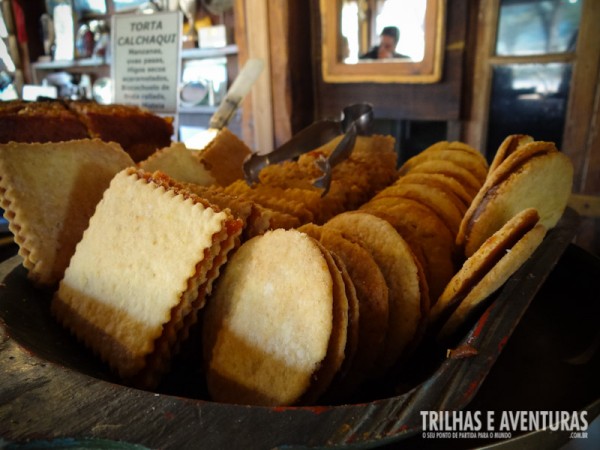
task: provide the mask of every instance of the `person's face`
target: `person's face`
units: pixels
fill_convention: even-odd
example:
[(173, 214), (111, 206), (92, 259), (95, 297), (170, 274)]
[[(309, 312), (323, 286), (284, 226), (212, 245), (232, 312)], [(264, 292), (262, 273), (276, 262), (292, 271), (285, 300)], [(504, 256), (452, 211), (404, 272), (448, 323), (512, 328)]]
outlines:
[(396, 44), (395, 40), (391, 36), (385, 35), (380, 36), (380, 42), (378, 52), (378, 58), (389, 58), (393, 57), (393, 54), (395, 50)]

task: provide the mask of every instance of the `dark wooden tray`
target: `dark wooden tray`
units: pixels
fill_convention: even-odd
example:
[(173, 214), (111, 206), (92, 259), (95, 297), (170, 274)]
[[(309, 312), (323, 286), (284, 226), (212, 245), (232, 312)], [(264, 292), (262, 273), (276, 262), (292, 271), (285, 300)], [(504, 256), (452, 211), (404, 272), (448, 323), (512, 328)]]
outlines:
[(50, 293), (32, 288), (17, 256), (0, 264), (0, 277), (5, 277), (0, 292), (0, 436), (9, 441), (23, 442), (35, 439), (71, 439), (109, 442), (123, 448), (129, 448), (128, 443), (151, 448), (266, 448), (283, 447), (374, 446), (390, 444), (413, 436), (421, 430), (421, 410), (459, 410), (465, 408), (476, 394), (526, 310), (574, 236), (578, 222), (577, 214), (568, 208), (558, 225), (551, 231), (532, 257), (502, 287), (459, 344), (468, 344), (478, 351), (476, 356), (462, 359), (445, 359), (441, 349), (432, 349), (422, 371), (381, 383), (378, 389), (361, 392), (355, 402), (346, 404), (272, 408), (219, 404), (205, 399), (199, 370), (192, 356), (185, 351), (174, 363), (173, 371), (156, 392), (137, 390), (119, 384), (102, 364), (53, 320), (49, 313)]

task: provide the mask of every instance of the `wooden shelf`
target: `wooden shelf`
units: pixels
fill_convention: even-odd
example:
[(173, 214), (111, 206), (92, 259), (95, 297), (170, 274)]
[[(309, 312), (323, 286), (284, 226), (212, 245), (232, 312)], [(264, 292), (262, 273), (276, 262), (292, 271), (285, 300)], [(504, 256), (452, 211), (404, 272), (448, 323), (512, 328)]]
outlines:
[(38, 70), (54, 70), (65, 69), (95, 67), (100, 67), (104, 66), (108, 67), (108, 63), (105, 59), (101, 58), (87, 58), (83, 59), (70, 60), (58, 61), (39, 61), (32, 64), (32, 68)]
[(218, 106), (200, 105), (196, 106), (188, 107), (181, 106), (178, 111), (179, 114), (213, 114), (217, 110)]
[[(87, 58), (81, 59), (58, 61), (39, 61), (32, 63), (32, 68), (38, 70), (52, 70), (80, 68), (94, 67), (109, 66), (109, 62), (102, 58)], [(237, 45), (229, 45), (221, 48), (202, 48), (182, 49), (181, 58), (185, 60), (194, 59), (203, 59), (224, 56), (237, 55), (238, 51)]]
[(236, 55), (238, 54), (238, 49), (237, 45), (228, 45), (228, 46), (217, 48), (200, 48), (182, 49), (181, 56), (182, 60), (197, 59), (203, 59), (223, 56)]

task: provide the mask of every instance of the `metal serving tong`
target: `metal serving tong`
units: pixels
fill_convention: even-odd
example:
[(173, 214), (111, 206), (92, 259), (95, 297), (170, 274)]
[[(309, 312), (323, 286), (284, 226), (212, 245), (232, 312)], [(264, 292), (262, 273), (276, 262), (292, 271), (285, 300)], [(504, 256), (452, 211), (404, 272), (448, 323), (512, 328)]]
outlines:
[(325, 144), (341, 134), (345, 134), (328, 158), (322, 156), (314, 162), (324, 174), (313, 182), (314, 186), (323, 189), (322, 196), (328, 193), (331, 182), (331, 169), (350, 155), (354, 147), (356, 136), (370, 134), (373, 117), (373, 110), (371, 105), (367, 103), (361, 103), (348, 106), (343, 109), (341, 121), (331, 120), (324, 120), (316, 122), (296, 134), (292, 139), (275, 150), (265, 155), (255, 154), (249, 155), (244, 162), (243, 167), (246, 182), (250, 185), (258, 182), (260, 171), (268, 165), (278, 163), (292, 159), (317, 148)]

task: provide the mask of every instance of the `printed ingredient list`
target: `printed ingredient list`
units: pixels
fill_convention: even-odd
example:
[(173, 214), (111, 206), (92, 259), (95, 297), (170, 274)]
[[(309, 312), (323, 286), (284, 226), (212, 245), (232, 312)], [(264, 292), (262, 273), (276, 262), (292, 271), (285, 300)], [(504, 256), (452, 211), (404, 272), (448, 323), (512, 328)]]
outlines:
[(178, 102), (178, 83), (180, 71), (180, 43), (182, 16), (180, 12), (169, 12), (165, 13), (125, 15), (113, 15), (113, 64), (112, 69), (114, 84), (114, 98), (116, 103), (141, 106), (158, 113), (167, 113), (176, 111)]

